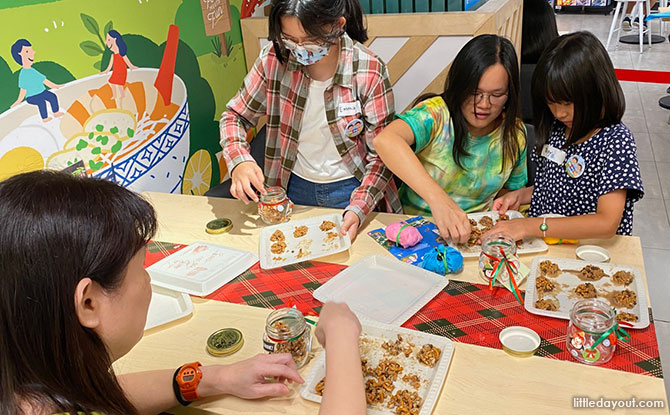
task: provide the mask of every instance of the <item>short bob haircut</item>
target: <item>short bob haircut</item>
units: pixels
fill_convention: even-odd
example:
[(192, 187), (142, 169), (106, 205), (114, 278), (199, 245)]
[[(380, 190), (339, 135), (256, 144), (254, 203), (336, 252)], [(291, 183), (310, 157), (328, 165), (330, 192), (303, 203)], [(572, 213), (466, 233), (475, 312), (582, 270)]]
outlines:
[[(456, 56), (449, 70), (443, 93), (440, 95), (447, 105), (453, 123), (454, 131), (453, 160), (463, 170), (462, 158), (470, 155), (467, 149), (469, 131), (466, 119), (463, 114), (462, 105), (476, 93), (480, 79), (485, 71), (493, 65), (500, 64), (505, 68), (508, 76), (508, 98), (503, 110), (504, 118), (501, 128), (501, 138), (503, 153), (502, 169), (510, 163), (514, 166), (519, 158), (520, 148), (518, 135), (523, 133), (521, 120), (520, 97), (520, 81), (518, 61), (514, 47), (508, 39), (500, 36), (489, 34), (484, 34), (476, 37), (467, 42)], [(416, 99), (414, 106), (422, 101), (437, 96), (437, 94), (426, 94)]]
[(532, 84), (533, 112), (537, 139), (536, 150), (539, 152), (548, 139), (556, 121), (547, 103), (574, 103), (574, 114), (571, 132), (564, 146), (573, 144), (585, 137), (593, 130), (620, 123), (625, 110), (625, 98), (608, 54), (602, 44), (592, 33), (584, 31), (563, 35), (551, 42), (540, 59), (534, 73)]
[(32, 46), (30, 42), (26, 39), (18, 39), (11, 47), (11, 55), (16, 62), (20, 65), (23, 65), (22, 60), (20, 53), (22, 51), (23, 47), (28, 47)]
[(286, 57), (281, 39), (282, 35), (281, 18), (288, 16), (297, 17), (306, 33), (316, 39), (322, 40), (326, 43), (333, 43), (342, 33), (332, 31), (342, 16), (346, 21), (344, 29), (351, 39), (363, 43), (368, 40), (367, 30), (364, 24), (363, 17), (364, 13), (358, 0), (272, 0), (269, 21), (269, 34), (268, 38), (273, 44), (277, 55), (281, 60)]
[(156, 218), (152, 206), (139, 196), (109, 181), (46, 171), (37, 171), (14, 176), (0, 183), (0, 333), (0, 413), (7, 415), (23, 414), (26, 407), (44, 411), (72, 413), (97, 411), (106, 415), (130, 415), (138, 413), (122, 390), (111, 368), (111, 358), (101, 338), (92, 330), (81, 325), (75, 311), (74, 291), (81, 278), (88, 277), (110, 293), (116, 291), (123, 282), (131, 258), (145, 246), (156, 230)]
[(555, 13), (552, 7), (547, 0), (523, 0), (523, 22), (522, 29), (521, 64), (537, 64), (542, 53), (550, 42), (559, 36), (557, 28)]

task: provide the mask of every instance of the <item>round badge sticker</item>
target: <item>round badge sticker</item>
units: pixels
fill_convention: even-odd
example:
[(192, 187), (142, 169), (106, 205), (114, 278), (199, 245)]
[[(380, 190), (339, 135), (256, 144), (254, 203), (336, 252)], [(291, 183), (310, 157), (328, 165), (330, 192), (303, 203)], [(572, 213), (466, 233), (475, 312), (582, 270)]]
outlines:
[(363, 121), (362, 120), (357, 118), (349, 122), (346, 127), (346, 133), (347, 137), (352, 138), (357, 136), (363, 131), (364, 125)]
[(569, 176), (573, 178), (577, 178), (581, 176), (585, 169), (585, 162), (583, 158), (579, 155), (572, 155), (568, 157), (568, 158), (565, 164), (566, 171)]

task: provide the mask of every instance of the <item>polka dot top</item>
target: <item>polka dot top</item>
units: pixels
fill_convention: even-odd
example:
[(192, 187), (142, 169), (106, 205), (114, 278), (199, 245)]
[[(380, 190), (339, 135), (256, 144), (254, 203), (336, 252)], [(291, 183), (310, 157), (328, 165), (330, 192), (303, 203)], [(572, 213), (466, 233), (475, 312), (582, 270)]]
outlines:
[(641, 199), (644, 193), (634, 138), (628, 128), (622, 123), (603, 128), (591, 138), (580, 144), (575, 144), (562, 148), (566, 141), (565, 126), (556, 122), (547, 144), (566, 152), (566, 163), (578, 156), (585, 160), (582, 174), (575, 179), (570, 176), (565, 164), (558, 164), (542, 156), (535, 151), (529, 151), (530, 158), (538, 165), (533, 191), (529, 215), (538, 216), (549, 213), (573, 216), (596, 213), (599, 197), (616, 190), (626, 189), (627, 193), (625, 205), (621, 221), (617, 231), (619, 235), (632, 235), (634, 203)]

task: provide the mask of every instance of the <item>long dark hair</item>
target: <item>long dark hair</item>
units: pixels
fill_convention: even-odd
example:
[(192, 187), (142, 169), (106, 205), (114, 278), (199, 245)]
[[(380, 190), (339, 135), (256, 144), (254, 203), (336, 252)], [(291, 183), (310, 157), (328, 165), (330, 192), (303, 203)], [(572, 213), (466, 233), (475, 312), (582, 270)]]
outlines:
[(282, 30), (281, 25), (281, 17), (288, 16), (294, 16), (299, 20), (306, 33), (315, 38), (322, 39), (328, 41), (332, 39), (333, 35), (340, 35), (333, 30), (341, 16), (346, 19), (345, 30), (351, 39), (363, 43), (368, 40), (367, 30), (363, 20), (364, 13), (358, 0), (272, 0), (269, 21), (269, 34), (268, 39), (273, 42), (277, 56), (284, 56), (281, 39)]
[(70, 413), (99, 411), (107, 415), (122, 415), (137, 414), (136, 410), (124, 394), (111, 368), (111, 358), (101, 338), (92, 330), (82, 326), (76, 314), (74, 299), (75, 288), (82, 278), (89, 277), (110, 293), (116, 290), (123, 281), (128, 263), (156, 232), (156, 216), (150, 204), (130, 191), (110, 182), (98, 179), (76, 177), (63, 173), (39, 171), (14, 176), (0, 183), (0, 309), (0, 413), (10, 415), (22, 414), (22, 408), (29, 407)]
[(119, 50), (119, 55), (121, 56), (125, 56), (127, 52), (127, 45), (123, 39), (122, 35), (117, 31), (112, 29), (108, 33), (111, 37), (115, 39), (116, 44)]
[[(502, 64), (508, 74), (508, 98), (504, 109), (505, 117), (503, 123), (501, 136), (503, 151), (503, 170), (510, 162), (513, 166), (519, 158), (520, 146), (517, 137), (522, 131), (520, 120), (520, 86), (518, 60), (514, 47), (510, 41), (505, 38), (495, 35), (486, 34), (477, 36), (469, 41), (459, 52), (453, 61), (446, 80), (444, 91), (441, 95), (447, 106), (453, 123), (454, 131), (453, 159), (459, 167), (463, 170), (462, 158), (470, 155), (466, 147), (468, 143), (468, 126), (463, 114), (462, 107), (463, 103), (472, 98), (477, 90), (480, 78), (487, 69), (496, 64)], [(415, 105), (420, 102), (439, 95), (435, 94), (426, 94), (416, 99)]]
[(523, 22), (522, 29), (521, 64), (536, 64), (542, 53), (550, 42), (559, 36), (557, 28), (555, 13), (551, 5), (545, 0), (523, 0)]
[(547, 103), (573, 103), (575, 108), (571, 131), (565, 145), (571, 145), (589, 134), (592, 130), (619, 123), (625, 111), (625, 98), (608, 54), (602, 44), (592, 33), (583, 31), (564, 35), (551, 42), (541, 57), (535, 70), (532, 82), (533, 113), (537, 140), (536, 150), (539, 152), (550, 136), (555, 119)]

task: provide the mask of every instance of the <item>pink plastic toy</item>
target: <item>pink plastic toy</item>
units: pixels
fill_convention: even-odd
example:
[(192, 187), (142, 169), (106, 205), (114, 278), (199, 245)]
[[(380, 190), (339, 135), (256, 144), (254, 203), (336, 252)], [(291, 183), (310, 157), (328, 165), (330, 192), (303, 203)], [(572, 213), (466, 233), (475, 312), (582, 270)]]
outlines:
[[(388, 225), (385, 229), (385, 233), (387, 238), (394, 243), (402, 245), (403, 248), (408, 248), (414, 246), (422, 240), (422, 236), (418, 230), (414, 227), (400, 222), (396, 222)], [(398, 232), (400, 232), (399, 238), (398, 236)]]

